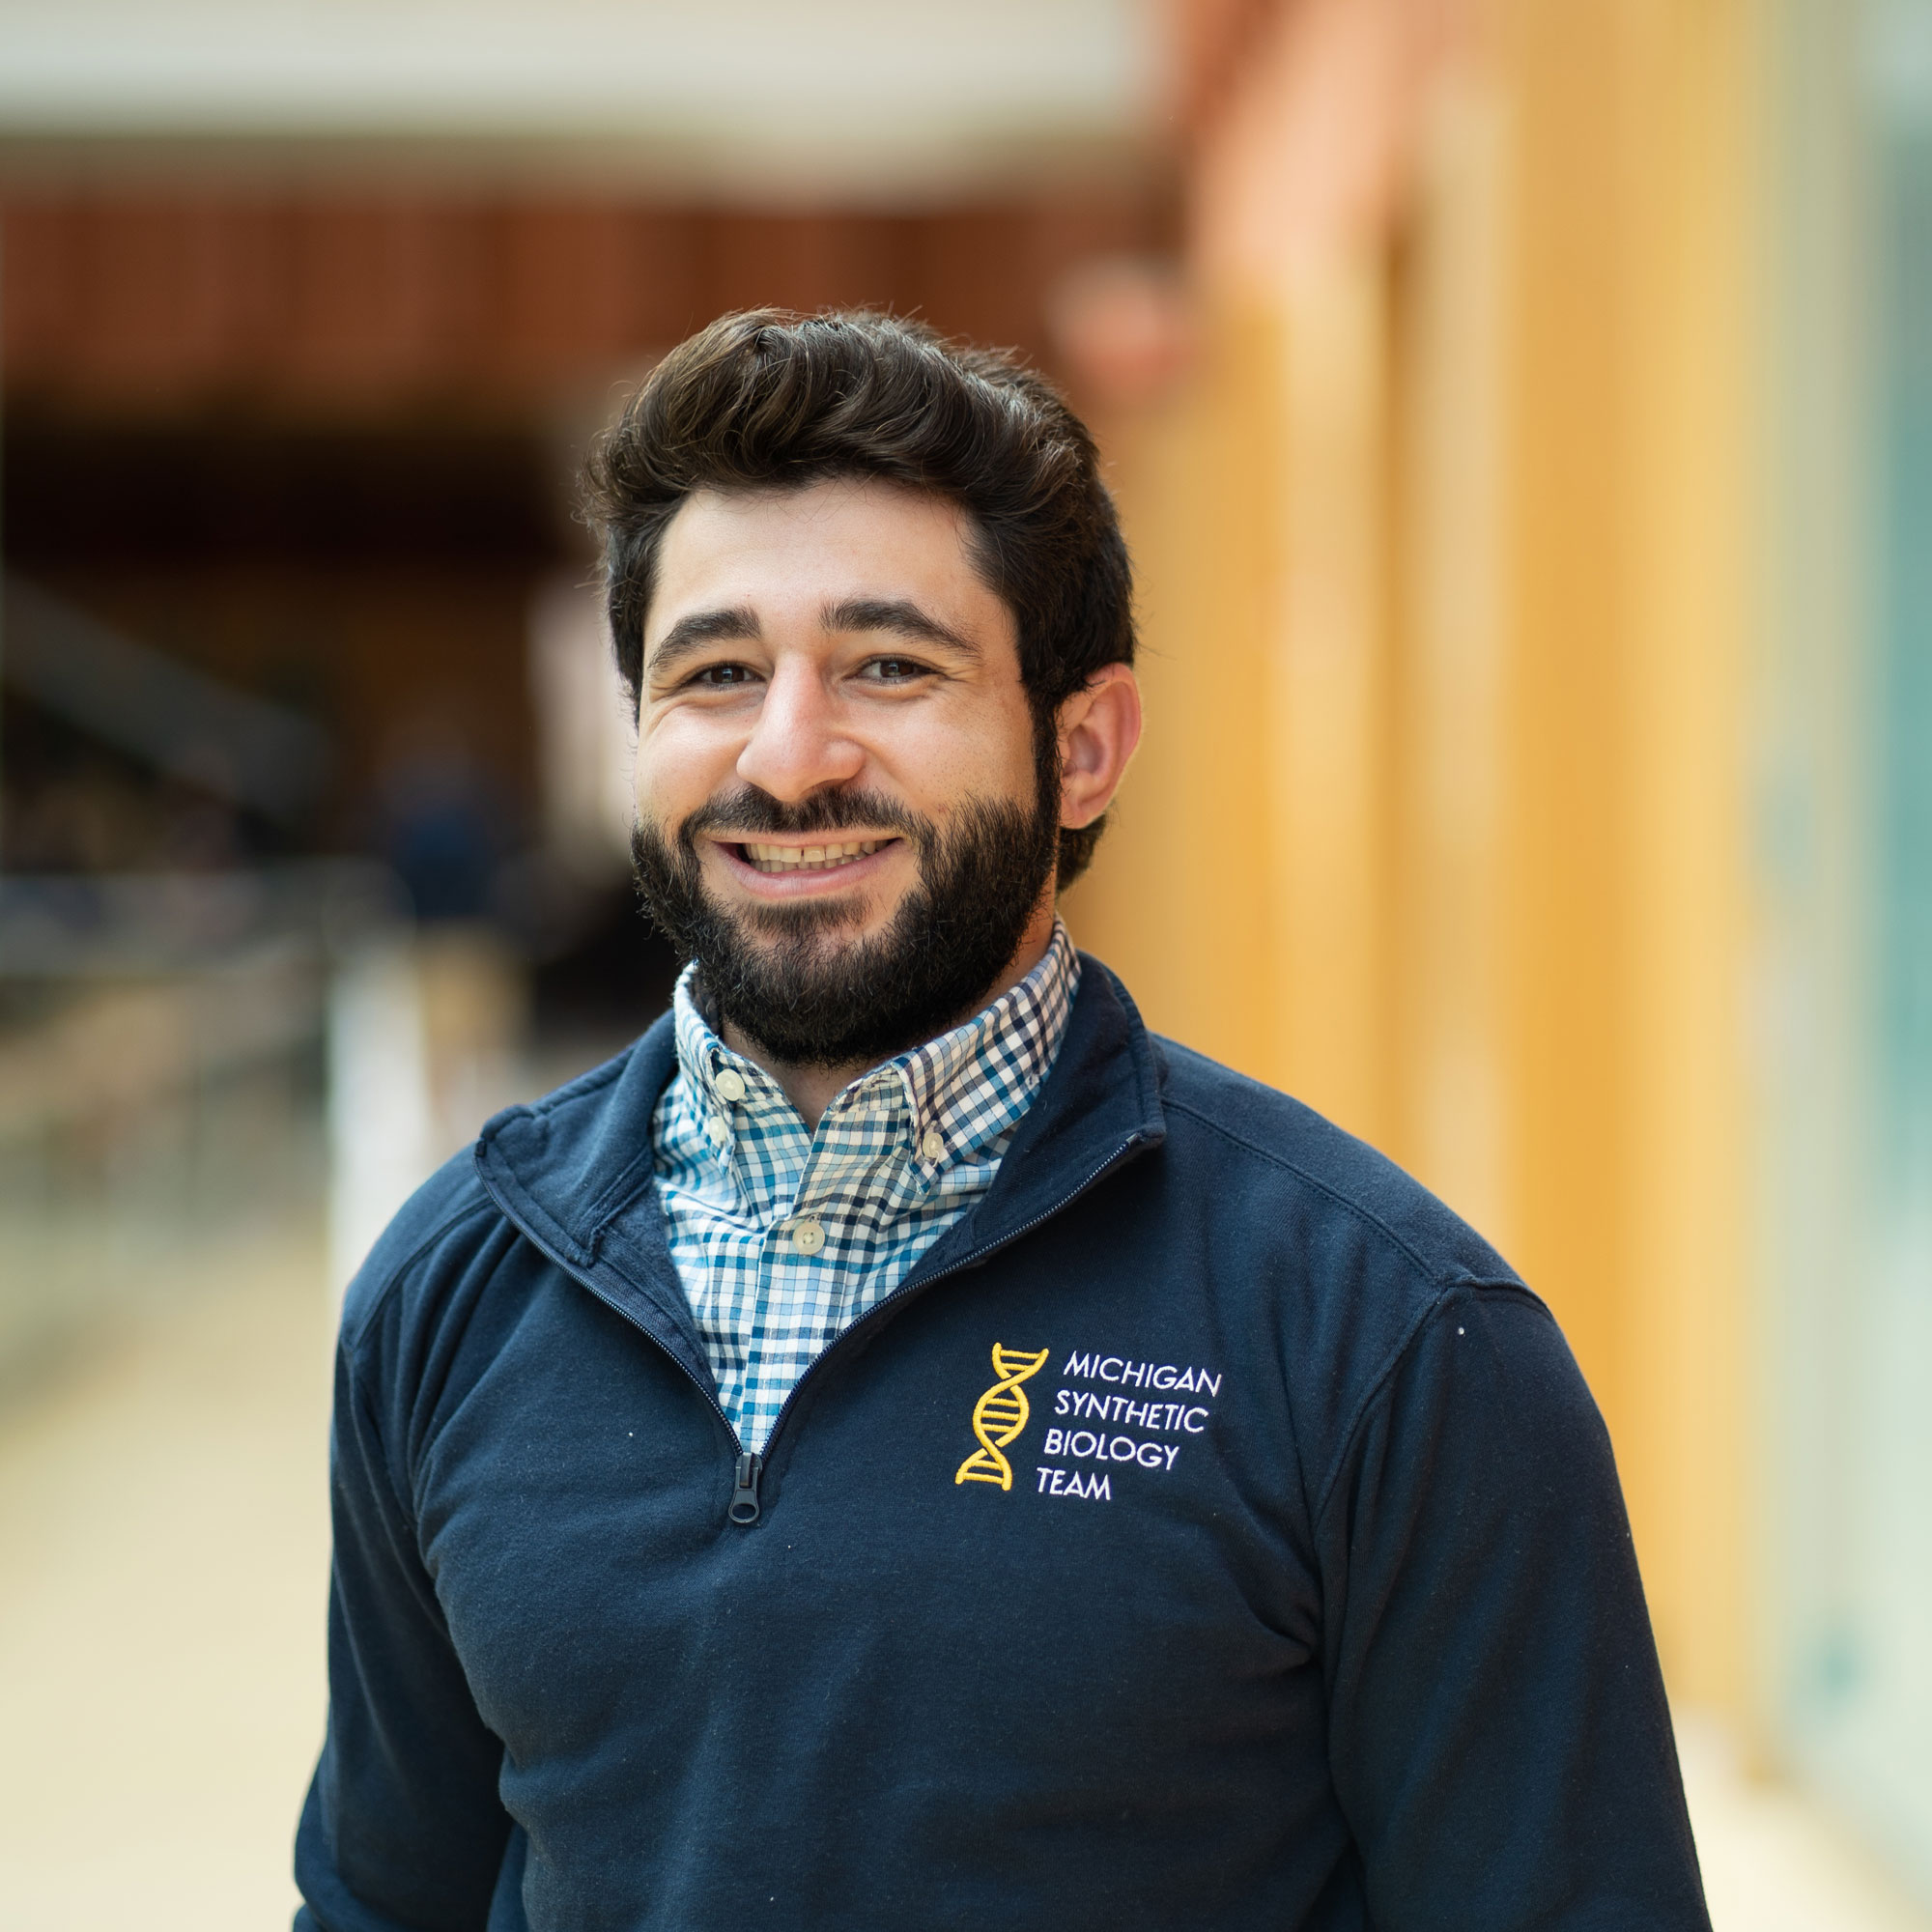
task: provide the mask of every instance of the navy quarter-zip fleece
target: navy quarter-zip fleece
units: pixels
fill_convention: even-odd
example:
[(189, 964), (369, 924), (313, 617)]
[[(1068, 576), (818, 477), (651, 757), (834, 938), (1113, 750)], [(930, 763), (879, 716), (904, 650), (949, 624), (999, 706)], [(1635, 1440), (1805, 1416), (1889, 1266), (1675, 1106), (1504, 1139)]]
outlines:
[(1708, 1926), (1648, 1622), (1605, 1432), (1553, 1321), (1489, 1246), (1396, 1168), (1293, 1101), (1145, 1032), (1119, 982), (1089, 959), (1063, 1051), (984, 1200), (809, 1371), (749, 1469), (718, 1406), (654, 1203), (648, 1119), (674, 1066), (668, 1025), (544, 1102), (500, 1116), (398, 1216), (350, 1291), (337, 1363), (329, 1732), (298, 1833), (297, 1862), (310, 1932), (742, 1932), (743, 1927), (1341, 1932), (1701, 1932)]

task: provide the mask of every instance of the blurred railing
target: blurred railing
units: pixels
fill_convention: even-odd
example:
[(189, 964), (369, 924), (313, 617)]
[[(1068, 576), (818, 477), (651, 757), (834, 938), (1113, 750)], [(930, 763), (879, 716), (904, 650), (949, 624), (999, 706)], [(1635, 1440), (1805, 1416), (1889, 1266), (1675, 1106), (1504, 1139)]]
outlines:
[(15, 877), (0, 881), (0, 1398), (53, 1359), (126, 1316), (192, 1288), (196, 1258), (215, 1242), (280, 1225), (311, 1229), (319, 1244), (330, 1181), (328, 1117), (331, 991), (406, 930), (393, 882), (380, 867), (327, 863), (219, 874), (108, 878)]

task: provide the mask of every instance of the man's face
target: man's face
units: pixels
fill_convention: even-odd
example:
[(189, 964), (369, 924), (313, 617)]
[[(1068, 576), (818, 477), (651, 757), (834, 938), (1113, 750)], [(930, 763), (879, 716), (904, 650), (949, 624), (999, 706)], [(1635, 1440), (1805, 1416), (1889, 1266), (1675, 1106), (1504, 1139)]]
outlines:
[(725, 1017), (783, 1060), (831, 1065), (885, 1057), (969, 1011), (1011, 958), (1050, 882), (1058, 832), (1057, 793), (1041, 781), (1011, 612), (973, 567), (966, 517), (947, 500), (882, 482), (832, 480), (790, 491), (694, 495), (667, 527), (645, 639), (637, 772), (639, 880), (650, 911), (699, 962), (707, 992)]

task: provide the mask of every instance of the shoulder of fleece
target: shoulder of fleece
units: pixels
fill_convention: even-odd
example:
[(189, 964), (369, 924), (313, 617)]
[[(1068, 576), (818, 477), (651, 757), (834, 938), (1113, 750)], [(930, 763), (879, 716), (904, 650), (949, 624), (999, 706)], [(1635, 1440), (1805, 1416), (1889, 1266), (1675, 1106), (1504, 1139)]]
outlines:
[(1303, 1212), (1347, 1217), (1404, 1251), (1423, 1280), (1438, 1288), (1465, 1282), (1521, 1286), (1519, 1276), (1491, 1245), (1436, 1197), (1383, 1154), (1293, 1097), (1167, 1038), (1156, 1038), (1169, 1144), (1181, 1158), (1206, 1157), (1221, 1174), (1240, 1173), (1244, 1185), (1228, 1191), (1236, 1199), (1248, 1198), (1260, 1213), (1278, 1210), (1287, 1195), (1297, 1196)]
[(340, 1331), (345, 1348), (355, 1350), (394, 1293), (434, 1258), (440, 1266), (448, 1264), (451, 1244), (467, 1250), (487, 1240), (504, 1220), (501, 1211), (481, 1183), (471, 1145), (464, 1148), (422, 1183), (393, 1216), (352, 1279), (345, 1293)]

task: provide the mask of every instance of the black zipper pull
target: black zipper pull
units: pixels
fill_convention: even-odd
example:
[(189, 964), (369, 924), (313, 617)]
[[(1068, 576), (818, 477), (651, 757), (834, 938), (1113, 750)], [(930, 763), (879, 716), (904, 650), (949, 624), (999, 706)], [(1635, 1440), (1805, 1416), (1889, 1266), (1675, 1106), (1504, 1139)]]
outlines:
[(736, 1463), (735, 1487), (727, 1512), (728, 1521), (741, 1526), (749, 1526), (758, 1521), (761, 1512), (758, 1492), (762, 1461), (756, 1454), (740, 1453)]

